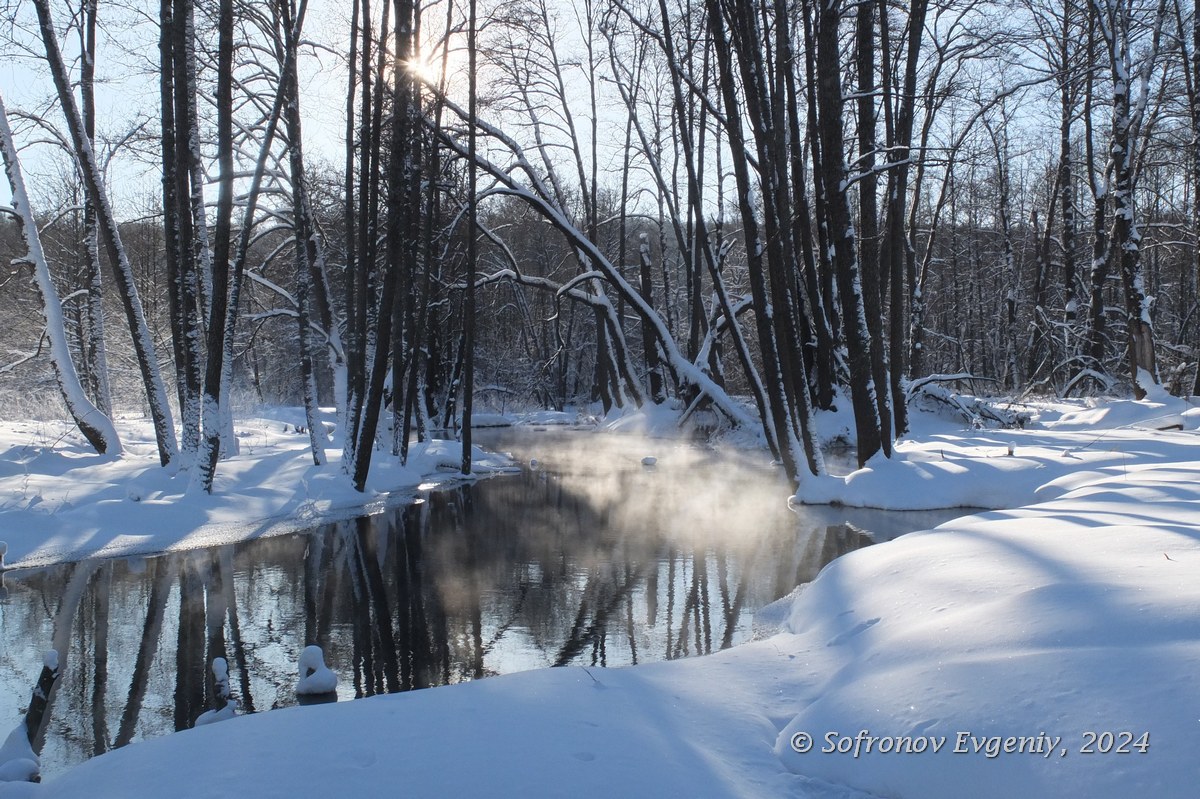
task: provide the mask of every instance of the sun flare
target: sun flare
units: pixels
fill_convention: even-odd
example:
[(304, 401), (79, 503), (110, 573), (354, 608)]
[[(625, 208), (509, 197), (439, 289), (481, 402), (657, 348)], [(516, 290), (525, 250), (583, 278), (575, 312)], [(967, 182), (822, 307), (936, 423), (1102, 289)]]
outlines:
[(427, 50), (423, 49), (404, 64), (406, 70), (423, 83), (438, 84), (444, 80), (445, 66), (440, 50)]

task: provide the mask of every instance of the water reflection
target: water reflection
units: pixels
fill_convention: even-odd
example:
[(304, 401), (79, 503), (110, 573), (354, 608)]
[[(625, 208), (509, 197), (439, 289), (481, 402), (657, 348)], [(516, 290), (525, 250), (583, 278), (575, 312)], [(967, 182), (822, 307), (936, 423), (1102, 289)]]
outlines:
[[(492, 441), (537, 469), (428, 495), (419, 503), (392, 513), (324, 526), (310, 533), (148, 558), (83, 562), (7, 575), (8, 598), (1, 606), (0, 724), (15, 725), (42, 663), (42, 650), (53, 645), (61, 654), (62, 674), (41, 739), (44, 773), (49, 774), (115, 746), (189, 727), (210, 704), (215, 689), (209, 664), (215, 656), (228, 660), (232, 686), (243, 713), (295, 704), (296, 659), (307, 644), (318, 644), (339, 676), (340, 699), (439, 685), (535, 667), (568, 664), (612, 666), (708, 653), (746, 640), (754, 611), (813, 577), (828, 560), (871, 541), (844, 511), (786, 509), (787, 486), (773, 470), (693, 448), (658, 444), (653, 454), (644, 442), (554, 433)], [(889, 516), (907, 530), (936, 523), (937, 518)], [(641, 460), (651, 453), (658, 462), (650, 469)]]

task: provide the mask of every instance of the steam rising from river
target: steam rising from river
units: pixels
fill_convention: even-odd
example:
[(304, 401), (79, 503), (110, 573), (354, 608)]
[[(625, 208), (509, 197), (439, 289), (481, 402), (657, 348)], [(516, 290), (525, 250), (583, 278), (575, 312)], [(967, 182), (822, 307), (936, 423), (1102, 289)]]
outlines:
[(497, 445), (504, 450), (516, 446), (514, 453), (538, 479), (554, 482), (607, 518), (609, 524), (619, 527), (638, 526), (676, 543), (693, 545), (716, 539), (728, 544), (756, 538), (779, 520), (791, 490), (784, 475), (763, 453), (713, 449), (682, 442), (623, 434), (576, 434), (549, 431), (522, 435), (517, 439), (500, 438)]

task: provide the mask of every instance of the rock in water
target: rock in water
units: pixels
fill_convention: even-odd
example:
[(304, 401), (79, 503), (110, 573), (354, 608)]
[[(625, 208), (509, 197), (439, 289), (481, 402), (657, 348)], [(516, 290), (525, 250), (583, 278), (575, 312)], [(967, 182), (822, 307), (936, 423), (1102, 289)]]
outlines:
[(237, 703), (232, 698), (228, 680), (228, 664), (224, 658), (216, 657), (212, 663), (212, 667), (218, 701), (224, 704), (200, 715), (193, 726), (197, 727), (232, 718), (237, 715)]
[(0, 782), (36, 782), (40, 774), (40, 761), (30, 745), (26, 725), (22, 720), (11, 732), (0, 747)]
[(237, 715), (237, 706), (235, 702), (231, 701), (219, 710), (208, 710), (201, 714), (196, 720), (194, 726), (198, 727), (233, 718)]
[(325, 665), (322, 648), (315, 645), (309, 645), (303, 650), (298, 661), (298, 672), (299, 678), (295, 690), (298, 695), (311, 695), (332, 693), (336, 690), (337, 682), (337, 675)]

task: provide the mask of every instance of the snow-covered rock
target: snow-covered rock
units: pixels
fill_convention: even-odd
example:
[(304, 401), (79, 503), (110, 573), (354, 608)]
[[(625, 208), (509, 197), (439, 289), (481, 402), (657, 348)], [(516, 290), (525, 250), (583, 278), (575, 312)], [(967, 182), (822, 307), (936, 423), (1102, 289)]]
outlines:
[(201, 714), (196, 720), (194, 726), (200, 727), (237, 717), (237, 707), (235, 702), (230, 702), (219, 709), (211, 709)]
[(308, 645), (302, 652), (298, 661), (298, 672), (299, 678), (294, 691), (299, 695), (313, 695), (328, 694), (336, 691), (337, 683), (337, 675), (324, 663), (324, 655), (321, 647), (314, 645)]
[(24, 720), (22, 719), (9, 734), (0, 748), (0, 782), (27, 782), (34, 781), (40, 773), (40, 760), (30, 745)]
[(223, 703), (220, 707), (208, 710), (197, 718), (194, 726), (198, 727), (233, 718), (237, 715), (237, 703), (232, 698), (228, 678), (228, 668), (227, 661), (223, 658), (218, 657), (213, 659), (212, 668), (215, 680), (215, 689), (217, 695)]

